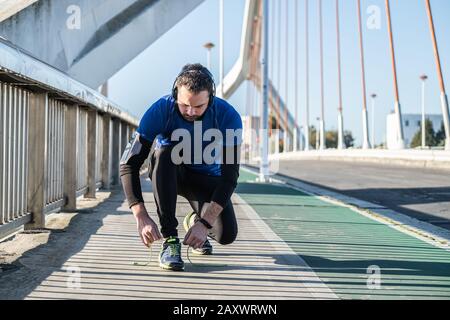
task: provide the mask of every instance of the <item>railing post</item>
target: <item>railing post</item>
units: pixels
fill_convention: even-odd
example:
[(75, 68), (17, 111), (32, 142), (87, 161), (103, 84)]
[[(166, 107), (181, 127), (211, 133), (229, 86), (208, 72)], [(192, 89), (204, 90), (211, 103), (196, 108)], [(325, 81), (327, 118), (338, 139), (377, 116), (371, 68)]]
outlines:
[(120, 156), (121, 156), (125, 149), (129, 140), (128, 135), (127, 137), (128, 131), (128, 124), (125, 122), (121, 121), (121, 141)]
[(48, 126), (47, 120), (48, 106), (48, 93), (35, 93), (30, 96), (29, 123), (29, 132), (28, 137), (29, 143), (28, 166), (28, 191), (27, 204), (28, 210), (32, 215), (32, 221), (25, 225), (25, 229), (45, 228), (45, 214), (44, 210), (45, 202), (45, 191), (47, 183), (46, 161), (47, 149), (48, 147), (46, 141)]
[(87, 198), (91, 198), (95, 199), (96, 195), (96, 177), (97, 149), (96, 151), (97, 143), (97, 110), (89, 110), (88, 113), (87, 148), (87, 184), (88, 188), (87, 192), (84, 197)]
[(112, 147), (111, 160), (110, 158), (111, 164), (111, 184), (116, 186), (119, 182), (119, 170), (120, 152), (121, 120), (117, 118), (114, 118), (112, 124), (113, 125), (112, 130)]
[(76, 200), (77, 178), (77, 151), (78, 125), (79, 117), (78, 119), (79, 105), (72, 105), (67, 107), (65, 114), (64, 150), (64, 195), (66, 202), (63, 210), (67, 212), (76, 212)]
[(101, 172), (103, 188), (105, 189), (109, 189), (111, 185), (110, 166), (110, 159), (111, 137), (110, 135), (111, 117), (109, 114), (103, 114), (103, 149), (101, 163)]

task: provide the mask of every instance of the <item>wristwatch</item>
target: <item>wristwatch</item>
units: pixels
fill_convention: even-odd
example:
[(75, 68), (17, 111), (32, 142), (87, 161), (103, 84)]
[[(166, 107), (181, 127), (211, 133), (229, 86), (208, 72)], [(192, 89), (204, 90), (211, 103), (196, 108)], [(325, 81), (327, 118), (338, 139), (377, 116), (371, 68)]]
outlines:
[(198, 219), (197, 222), (199, 222), (203, 224), (207, 229), (212, 229), (212, 225), (209, 222), (202, 218)]

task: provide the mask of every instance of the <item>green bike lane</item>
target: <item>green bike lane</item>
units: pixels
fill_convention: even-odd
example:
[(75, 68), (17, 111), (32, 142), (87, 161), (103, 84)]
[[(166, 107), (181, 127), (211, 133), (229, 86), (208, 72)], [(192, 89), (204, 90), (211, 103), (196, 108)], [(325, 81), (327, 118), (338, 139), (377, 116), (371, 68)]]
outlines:
[[(290, 248), (306, 262), (323, 282), (341, 299), (450, 299), (450, 252), (376, 221), (346, 207), (326, 202), (316, 197), (281, 184), (260, 184), (255, 182), (256, 175), (246, 171), (241, 171), (237, 192), (258, 214), (273, 231), (288, 244)], [(377, 270), (380, 276), (377, 278)]]

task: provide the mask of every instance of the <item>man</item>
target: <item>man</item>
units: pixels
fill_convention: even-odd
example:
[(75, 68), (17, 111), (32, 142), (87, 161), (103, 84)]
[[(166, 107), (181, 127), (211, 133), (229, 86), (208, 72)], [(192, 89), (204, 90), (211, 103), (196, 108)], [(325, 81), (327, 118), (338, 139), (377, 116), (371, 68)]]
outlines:
[[(186, 216), (183, 224), (187, 232), (183, 244), (192, 247), (192, 252), (203, 255), (212, 254), (212, 246), (207, 239), (207, 235), (224, 245), (232, 243), (236, 238), (238, 230), (235, 214), (230, 198), (236, 186), (239, 173), (239, 153), (242, 136), (242, 123), (240, 115), (229, 103), (215, 96), (215, 85), (211, 73), (200, 64), (189, 64), (184, 66), (174, 83), (171, 95), (162, 97), (149, 108), (142, 118), (136, 133), (125, 150), (120, 163), (120, 176), (128, 203), (136, 219), (138, 231), (143, 242), (147, 246), (164, 237), (159, 259), (160, 267), (169, 270), (184, 270), (184, 263), (181, 257), (181, 244), (178, 238), (176, 212), (177, 194), (185, 197), (189, 202), (194, 212)], [(149, 176), (151, 180), (161, 231), (147, 213), (142, 196), (139, 174), (139, 170), (150, 153)], [(209, 153), (214, 160), (206, 159)], [(212, 140), (211, 135), (216, 136), (213, 144)]]

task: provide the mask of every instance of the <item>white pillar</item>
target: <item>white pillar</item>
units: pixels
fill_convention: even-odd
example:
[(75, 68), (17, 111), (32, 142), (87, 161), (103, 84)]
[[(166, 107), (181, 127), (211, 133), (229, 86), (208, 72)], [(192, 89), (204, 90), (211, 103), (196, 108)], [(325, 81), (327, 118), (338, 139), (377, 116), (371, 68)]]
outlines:
[(368, 138), (368, 116), (367, 111), (365, 108), (362, 112), (363, 122), (363, 144), (362, 148), (364, 149), (368, 149), (370, 148), (370, 144)]
[(447, 95), (443, 92), (442, 91), (441, 98), (441, 105), (443, 116), (444, 125), (446, 137), (445, 144), (445, 150), (450, 151), (450, 130), (449, 109), (448, 99)]
[(344, 132), (343, 118), (342, 111), (339, 111), (338, 116), (338, 149), (340, 150), (345, 149), (344, 138)]
[(372, 111), (371, 109), (372, 117), (372, 121), (371, 130), (372, 128), (371, 135), (371, 143), (373, 150), (375, 147), (375, 98), (372, 98)]
[(425, 148), (426, 146), (426, 134), (425, 129), (426, 131), (425, 121), (426, 123), (425, 114), (425, 81), (422, 81), (422, 126), (421, 124), (422, 130), (422, 148)]
[(396, 148), (399, 149), (403, 149), (405, 148), (405, 144), (403, 130), (402, 118), (401, 111), (401, 107), (399, 102), (396, 102), (395, 105), (396, 114), (397, 132), (397, 143)]
[(299, 148), (298, 147), (298, 129), (296, 125), (294, 129), (293, 142), (293, 151), (296, 152), (297, 152)]
[(325, 148), (325, 126), (324, 121), (322, 118), (320, 121), (320, 150), (324, 150)]
[(288, 151), (289, 146), (288, 139), (288, 132), (287, 128), (285, 128), (283, 137), (284, 142), (283, 145), (284, 145), (283, 148), (283, 153), (289, 152)]

